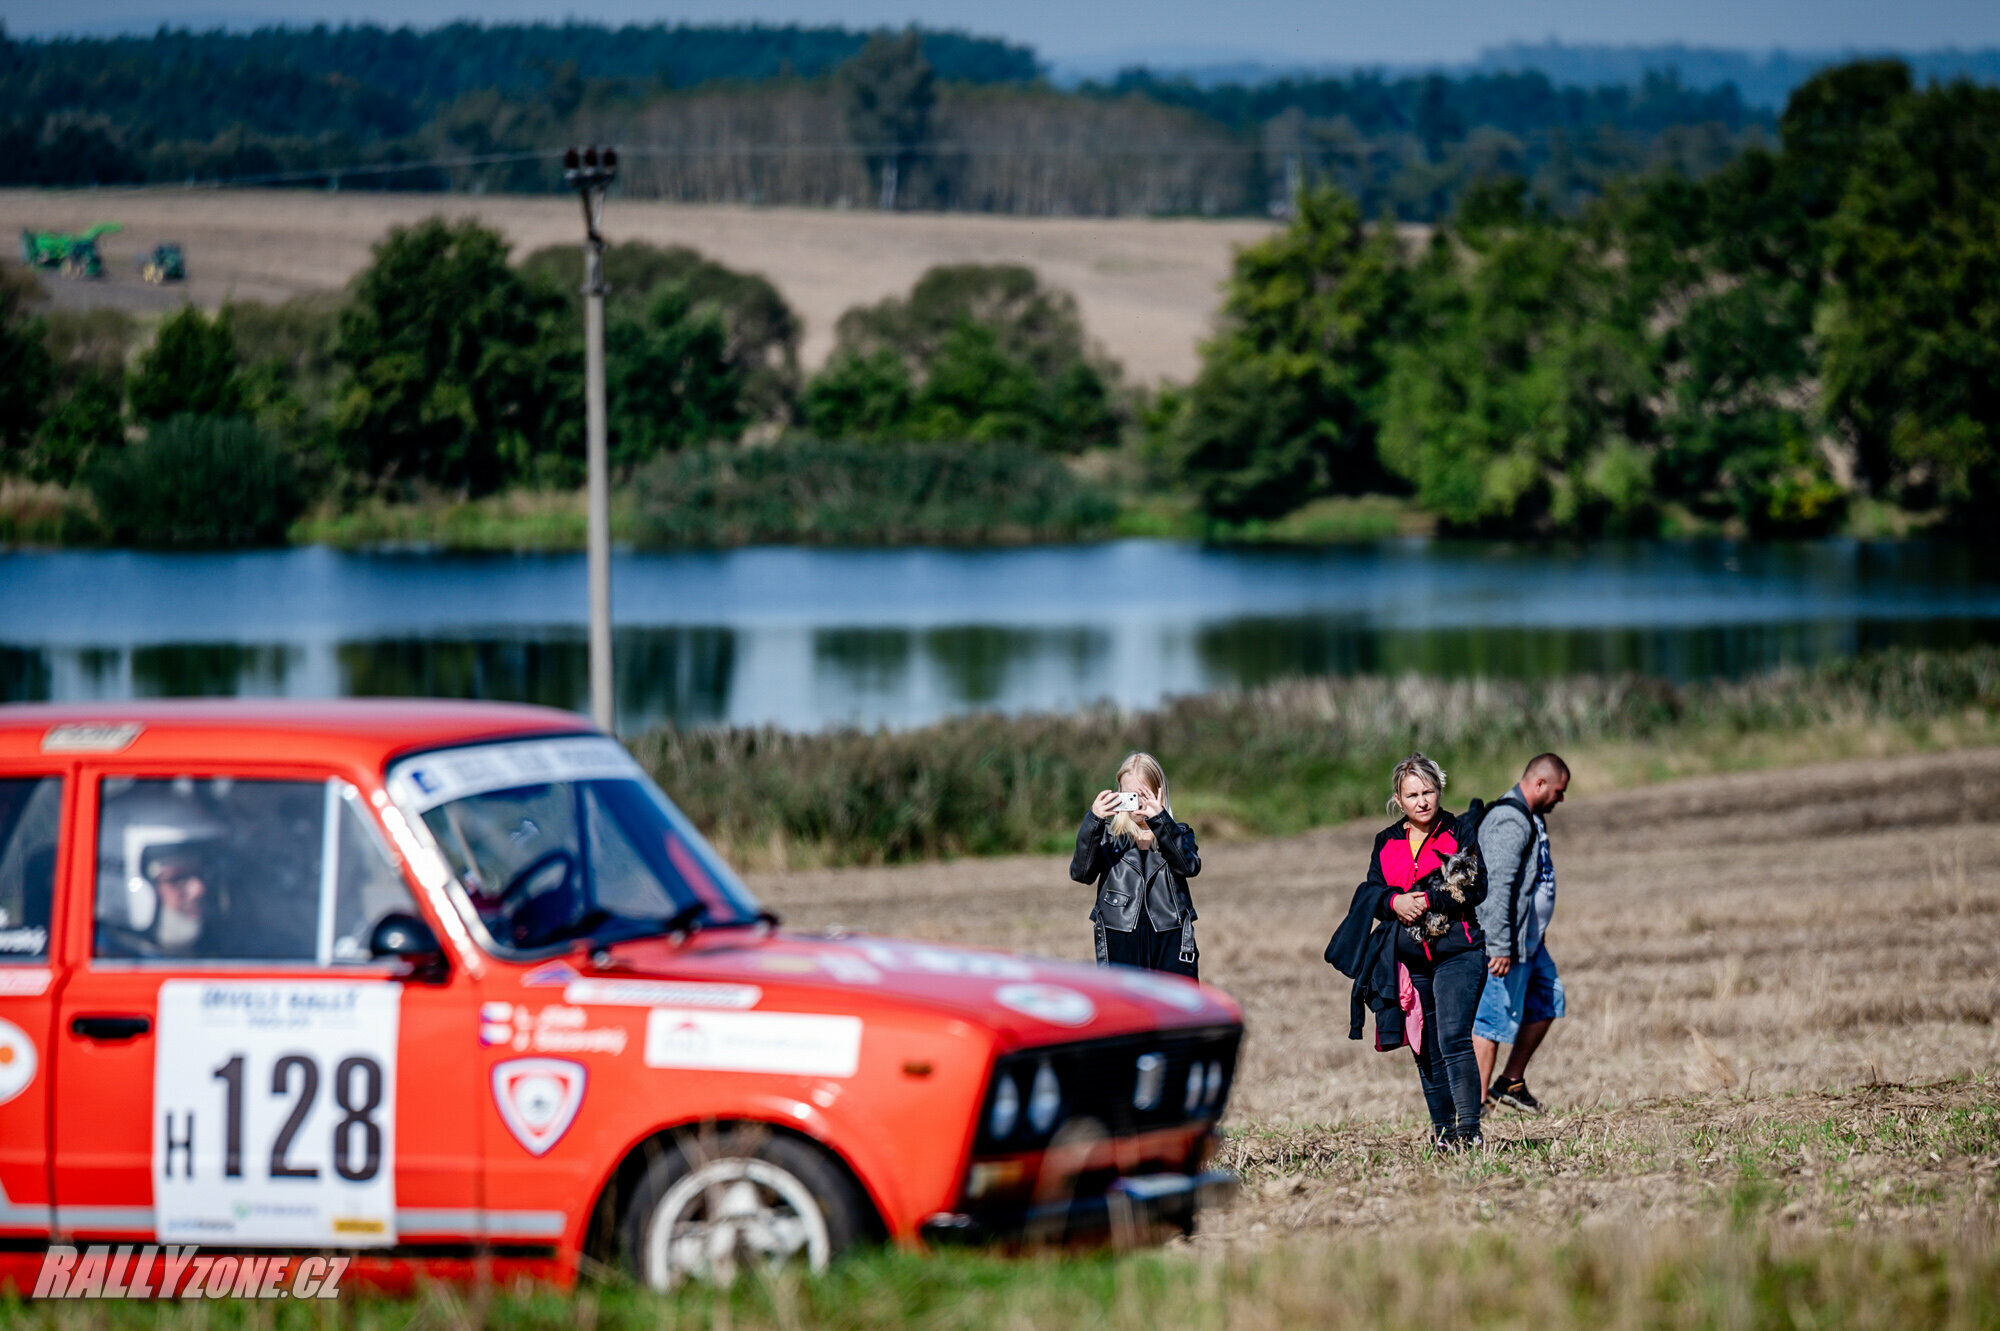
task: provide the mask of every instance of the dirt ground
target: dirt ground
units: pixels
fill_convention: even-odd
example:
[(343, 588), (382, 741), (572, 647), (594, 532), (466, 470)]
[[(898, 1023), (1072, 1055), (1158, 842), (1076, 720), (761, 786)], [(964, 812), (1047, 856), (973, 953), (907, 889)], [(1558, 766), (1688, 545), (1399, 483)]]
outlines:
[[(1243, 220), (1060, 219), (681, 205), (612, 199), (603, 226), (609, 240), (690, 245), (727, 265), (767, 275), (805, 319), (803, 354), (809, 368), (821, 363), (832, 347), (834, 322), (848, 307), (904, 292), (934, 263), (1019, 261), (1077, 297), (1089, 332), (1137, 383), (1191, 376), (1235, 247), (1268, 235), (1270, 224)], [(269, 302), (346, 285), (390, 227), (438, 214), (477, 217), (507, 234), (518, 256), (546, 245), (581, 241), (581, 211), (573, 198), (189, 190), (87, 191), (0, 190), (0, 223), (10, 236), (24, 229), (78, 231), (103, 220), (121, 222), (124, 229), (100, 242), (107, 274), (97, 282), (44, 278), (53, 303), (66, 307), (111, 305), (142, 312), (175, 309), (188, 300), (210, 308), (228, 299)], [(169, 239), (184, 244), (189, 273), (187, 283), (158, 289), (139, 280), (136, 256)]]
[[(1204, 846), (1204, 871), (1195, 883), (1203, 977), (1234, 994), (1246, 1010), (1247, 1046), (1228, 1115), (1225, 1157), (1245, 1174), (1244, 1202), (1204, 1224), (1207, 1238), (1253, 1238), (1329, 1226), (1480, 1225), (1512, 1214), (1553, 1225), (1687, 1222), (1747, 1212), (1811, 1226), (2000, 1231), (2000, 749), (1694, 779), (1603, 795), (1580, 789), (1551, 819), (1560, 898), (1549, 945), (1562, 970), (1568, 1006), (1529, 1073), (1548, 1116), (1493, 1112), (1484, 1156), (1439, 1161), (1423, 1148), (1423, 1107), (1410, 1057), (1348, 1039), (1349, 987), (1319, 956), (1362, 873), (1375, 823), (1280, 840)], [(795, 927), (830, 926), (971, 942), (1087, 961), (1089, 889), (1069, 883), (1060, 858), (1025, 857), (909, 867), (760, 874), (752, 886)]]

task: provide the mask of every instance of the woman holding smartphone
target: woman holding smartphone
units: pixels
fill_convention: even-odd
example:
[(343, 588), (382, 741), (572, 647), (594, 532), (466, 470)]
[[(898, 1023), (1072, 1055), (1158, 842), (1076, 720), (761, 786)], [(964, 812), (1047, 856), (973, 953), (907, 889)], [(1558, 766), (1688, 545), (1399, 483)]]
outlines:
[(1097, 884), (1096, 902), (1090, 917), (1094, 925), (1096, 957), (1099, 965), (1123, 965), (1198, 977), (1198, 956), (1193, 929), (1195, 913), (1187, 881), (1201, 872), (1198, 848), (1190, 827), (1173, 819), (1164, 773), (1158, 761), (1146, 753), (1133, 753), (1118, 767), (1114, 788), (1098, 792), (1082, 821), (1070, 870), (1073, 881)]

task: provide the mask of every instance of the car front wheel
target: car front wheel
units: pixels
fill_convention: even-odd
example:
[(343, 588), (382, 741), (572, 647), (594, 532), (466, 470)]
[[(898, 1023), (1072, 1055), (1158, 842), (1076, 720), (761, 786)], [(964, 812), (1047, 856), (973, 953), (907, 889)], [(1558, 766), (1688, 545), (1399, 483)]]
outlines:
[(816, 1272), (863, 1236), (866, 1211), (854, 1184), (837, 1164), (811, 1144), (761, 1129), (739, 1128), (684, 1137), (652, 1161), (625, 1212), (625, 1246), (640, 1281), (657, 1290), (669, 1290), (689, 1278), (725, 1285), (746, 1269), (797, 1264)]

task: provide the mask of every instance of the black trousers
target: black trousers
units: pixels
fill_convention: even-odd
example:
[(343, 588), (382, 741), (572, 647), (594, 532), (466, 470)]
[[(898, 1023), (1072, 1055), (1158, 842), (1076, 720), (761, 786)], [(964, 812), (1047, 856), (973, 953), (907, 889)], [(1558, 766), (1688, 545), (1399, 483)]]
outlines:
[(1472, 1044), (1472, 1028), (1487, 975), (1484, 950), (1474, 949), (1444, 959), (1423, 970), (1409, 966), (1410, 977), (1420, 1001), (1424, 1019), (1422, 1050), (1416, 1054), (1417, 1067), (1433, 1128), (1468, 1137), (1479, 1133), (1483, 1094)]
[(1097, 924), (1098, 955), (1103, 963), (1167, 972), (1198, 979), (1198, 953), (1188, 961), (1181, 960), (1181, 930), (1155, 931), (1145, 910), (1141, 909), (1135, 930), (1123, 933)]

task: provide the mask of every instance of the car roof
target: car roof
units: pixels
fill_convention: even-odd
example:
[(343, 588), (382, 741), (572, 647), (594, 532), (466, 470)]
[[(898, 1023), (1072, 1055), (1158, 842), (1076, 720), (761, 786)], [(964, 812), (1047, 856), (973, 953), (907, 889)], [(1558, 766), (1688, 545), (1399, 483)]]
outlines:
[[(361, 699), (319, 700), (230, 698), (0, 705), (0, 762), (98, 756), (135, 761), (164, 760), (353, 763), (379, 772), (397, 754), (466, 743), (541, 735), (596, 733), (582, 716), (552, 708), (511, 703), (430, 699)], [(45, 741), (59, 727), (66, 728), (62, 738), (45, 749)], [(138, 726), (129, 741), (116, 728)]]

